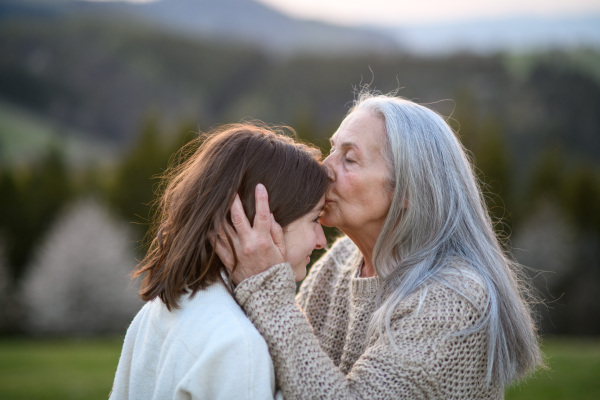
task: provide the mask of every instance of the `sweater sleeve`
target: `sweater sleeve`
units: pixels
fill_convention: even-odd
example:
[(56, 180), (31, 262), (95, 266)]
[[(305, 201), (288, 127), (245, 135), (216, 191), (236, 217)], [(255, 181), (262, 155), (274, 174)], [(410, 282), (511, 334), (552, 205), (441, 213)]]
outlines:
[[(494, 398), (489, 393), (481, 393), (481, 383), (485, 370), (485, 336), (480, 332), (467, 337), (452, 335), (478, 320), (478, 309), (469, 301), (461, 301), (459, 296), (445, 287), (430, 288), (436, 295), (430, 296), (426, 292), (418, 294), (397, 309), (392, 320), (391, 330), (396, 343), (392, 345), (385, 335), (374, 337), (346, 376), (342, 373), (320, 347), (311, 327), (294, 302), (294, 283), (292, 269), (286, 264), (279, 264), (260, 274), (244, 281), (236, 289), (236, 296), (251, 320), (267, 341), (275, 366), (278, 382), (286, 399), (309, 398), (332, 399), (366, 399), (471, 398)], [(446, 314), (450, 307), (452, 315)]]

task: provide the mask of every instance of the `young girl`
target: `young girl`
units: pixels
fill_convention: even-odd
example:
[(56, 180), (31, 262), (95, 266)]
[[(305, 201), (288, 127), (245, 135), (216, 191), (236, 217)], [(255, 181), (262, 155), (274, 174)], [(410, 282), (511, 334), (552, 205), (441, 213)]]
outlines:
[(228, 273), (210, 243), (212, 232), (229, 218), (229, 209), (238, 193), (250, 222), (254, 219), (255, 197), (269, 193), (269, 207), (274, 218), (283, 229), (287, 260), (292, 266), (297, 281), (305, 276), (308, 259), (313, 249), (325, 247), (326, 242), (319, 219), (328, 182), (326, 171), (319, 165), (319, 150), (298, 143), (265, 127), (247, 124), (223, 126), (212, 133), (188, 160), (168, 173), (166, 188), (160, 202), (158, 217), (155, 224), (156, 235), (145, 257), (134, 272), (134, 276), (144, 275), (140, 295), (147, 303), (136, 316), (127, 331), (110, 399), (271, 399), (276, 395), (273, 366), (266, 343), (233, 298)]

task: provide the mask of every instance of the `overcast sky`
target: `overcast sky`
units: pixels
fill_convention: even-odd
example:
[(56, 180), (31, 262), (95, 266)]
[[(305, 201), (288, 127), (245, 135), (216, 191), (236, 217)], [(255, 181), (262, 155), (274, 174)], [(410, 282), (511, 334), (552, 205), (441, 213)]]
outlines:
[(582, 15), (593, 13), (600, 14), (600, 0), (257, 0), (293, 15), (306, 18), (310, 18), (345, 24), (360, 24), (364, 23), (377, 24), (417, 23), (447, 21), (484, 17), (489, 18), (520, 15), (541, 16)]
[[(547, 17), (588, 15), (593, 13), (600, 14), (600, 0), (254, 0), (269, 5), (294, 16), (320, 20), (341, 24), (371, 24), (384, 25), (443, 22), (477, 18), (490, 18), (523, 15)], [(125, 0), (136, 2), (155, 1), (153, 0)]]

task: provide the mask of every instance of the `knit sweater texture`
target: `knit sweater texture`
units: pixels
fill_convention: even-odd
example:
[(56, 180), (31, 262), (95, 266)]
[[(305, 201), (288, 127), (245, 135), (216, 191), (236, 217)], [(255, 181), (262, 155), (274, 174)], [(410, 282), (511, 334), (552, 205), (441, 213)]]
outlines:
[(242, 399), (256, 400), (273, 399), (275, 392), (275, 382), (273, 365), (265, 342), (222, 283), (218, 282), (198, 292), (193, 296), (185, 295), (180, 298), (180, 308), (169, 310), (159, 298), (146, 303), (136, 316), (127, 331), (115, 378), (110, 400), (137, 399), (141, 400)]
[(394, 311), (390, 325), (393, 344), (386, 333), (376, 333), (368, 339), (367, 328), (376, 307), (376, 296), (381, 284), (380, 277), (361, 278), (356, 276), (362, 258), (356, 246), (346, 237), (338, 241), (319, 262), (315, 263), (296, 297), (293, 271), (288, 264), (278, 264), (264, 272), (242, 282), (235, 289), (236, 298), (267, 342), (275, 367), (277, 382), (286, 400), (297, 399), (501, 399), (503, 395), (502, 385), (496, 382), (486, 384), (487, 358), (487, 330), (464, 335), (455, 334), (475, 325), (484, 315), (487, 294), (482, 285), (466, 271), (447, 279), (448, 283), (459, 289), (464, 296), (440, 283), (430, 283), (400, 303)]

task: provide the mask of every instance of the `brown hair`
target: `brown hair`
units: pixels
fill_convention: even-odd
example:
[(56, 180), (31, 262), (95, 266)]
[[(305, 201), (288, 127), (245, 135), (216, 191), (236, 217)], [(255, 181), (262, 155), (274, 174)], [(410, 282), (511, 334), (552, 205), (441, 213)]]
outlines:
[[(257, 123), (246, 123), (221, 126), (204, 137), (199, 137), (183, 148), (182, 152), (198, 147), (193, 155), (182, 163), (169, 169), (164, 176), (164, 192), (158, 201), (158, 207), (152, 232), (156, 233), (147, 253), (134, 272), (135, 277), (145, 274), (140, 291), (141, 298), (146, 301), (159, 297), (169, 309), (178, 307), (179, 296), (189, 291), (193, 293), (221, 279), (221, 273), (227, 271), (208, 240), (209, 233), (218, 225), (229, 219), (229, 209), (237, 192), (240, 196), (247, 216), (252, 222), (255, 214), (254, 187), (260, 182), (268, 189), (270, 209), (278, 223), (283, 227), (314, 209), (324, 194), (328, 183), (327, 173), (319, 163), (320, 150), (297, 142), (279, 132)], [(281, 129), (293, 132), (290, 127)]]

